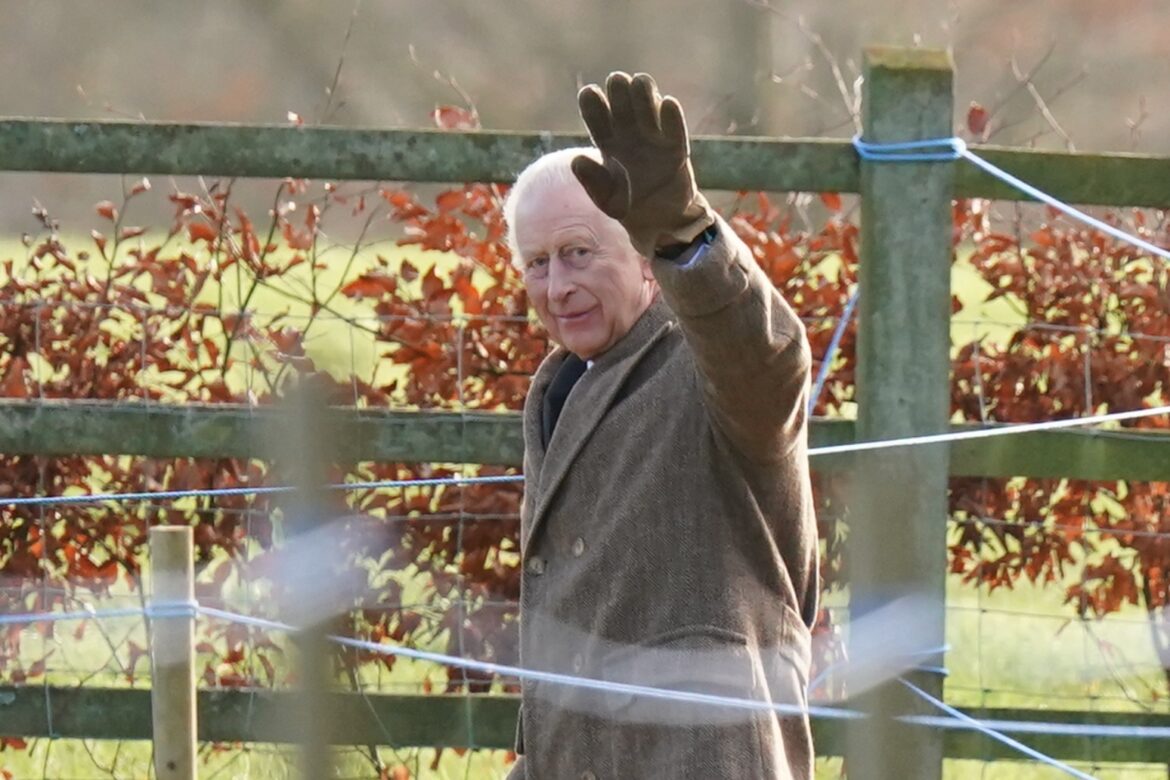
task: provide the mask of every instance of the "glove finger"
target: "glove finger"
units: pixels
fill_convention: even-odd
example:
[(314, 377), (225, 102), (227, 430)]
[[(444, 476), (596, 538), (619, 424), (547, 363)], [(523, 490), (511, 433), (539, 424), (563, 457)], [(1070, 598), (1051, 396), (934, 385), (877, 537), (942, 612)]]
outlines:
[(609, 105), (605, 96), (597, 85), (591, 84), (582, 88), (578, 94), (578, 101), (579, 111), (589, 133), (595, 144), (600, 148), (613, 136), (612, 118)]
[(614, 134), (620, 137), (633, 131), (636, 126), (631, 94), (631, 80), (629, 75), (620, 71), (609, 74), (606, 84), (606, 91), (609, 103)]
[(683, 111), (678, 101), (670, 95), (662, 99), (660, 113), (660, 118), (662, 134), (667, 143), (673, 148), (677, 148), (684, 156), (689, 154), (689, 140)]
[(571, 168), (574, 174), (596, 206), (607, 215), (615, 219), (620, 219), (628, 213), (630, 202), (630, 190), (628, 176), (623, 166), (615, 160), (609, 159), (603, 164), (583, 155), (572, 159)]
[(659, 114), (661, 99), (654, 81), (648, 74), (637, 74), (632, 82), (631, 93), (632, 108), (637, 127), (640, 133), (646, 138), (659, 141), (662, 134), (659, 122)]

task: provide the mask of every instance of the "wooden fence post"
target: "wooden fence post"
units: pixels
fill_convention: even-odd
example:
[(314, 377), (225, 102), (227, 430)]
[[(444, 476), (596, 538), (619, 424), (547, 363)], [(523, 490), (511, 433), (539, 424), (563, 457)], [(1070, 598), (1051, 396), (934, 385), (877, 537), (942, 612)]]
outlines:
[[(286, 542), (291, 549), (283, 552), (296, 560), (303, 554), (304, 537), (325, 527), (329, 518), (328, 465), (337, 459), (337, 441), (324, 393), (310, 382), (304, 382), (292, 390), (283, 406), (284, 424), (273, 439), (276, 470), (295, 489), (283, 506)], [(307, 780), (332, 777), (334, 773), (334, 757), (329, 736), (339, 731), (330, 693), (332, 674), (331, 646), (325, 631), (332, 614), (315, 614), (303, 604), (286, 604), (286, 617), (301, 625), (293, 636), (299, 657), (300, 697), (294, 712), (289, 713), (301, 740), (299, 775)], [(286, 593), (309, 600), (311, 593), (306, 589), (315, 577), (329, 576), (325, 571), (305, 571), (301, 582), (301, 573), (291, 571), (287, 562), (281, 573)]]
[[(857, 389), (859, 441), (946, 432), (949, 417), (951, 216), (954, 168), (951, 162), (861, 162), (861, 250)], [(901, 598), (914, 597), (914, 625), (921, 631), (920, 645), (940, 648), (944, 644), (948, 451), (946, 444), (877, 451), (856, 459), (848, 545), (851, 621)], [(871, 48), (864, 53), (863, 136), (869, 142), (886, 143), (952, 136), (952, 64), (942, 51)], [(943, 749), (942, 731), (906, 725), (894, 716), (935, 712), (895, 679), (857, 698), (855, 703), (872, 716), (850, 726), (846, 755), (849, 777), (924, 780), (941, 776)], [(942, 697), (942, 679), (938, 674), (914, 671), (903, 676), (933, 696)], [(941, 654), (920, 658), (923, 665), (940, 665)]]
[(150, 641), (152, 668), (152, 707), (154, 775), (161, 780), (193, 780), (196, 776), (196, 741), (197, 723), (194, 660), (194, 613), (185, 607), (194, 603), (193, 536), (191, 527), (152, 527), (149, 536), (152, 590), (150, 602)]

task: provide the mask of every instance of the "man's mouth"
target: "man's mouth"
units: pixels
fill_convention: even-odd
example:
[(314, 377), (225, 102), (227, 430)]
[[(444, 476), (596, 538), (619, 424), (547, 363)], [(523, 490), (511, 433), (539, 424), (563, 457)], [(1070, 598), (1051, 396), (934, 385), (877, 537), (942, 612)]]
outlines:
[(591, 308), (586, 310), (578, 312), (563, 314), (557, 314), (556, 317), (562, 322), (567, 323), (571, 323), (583, 320), (585, 318), (595, 310)]

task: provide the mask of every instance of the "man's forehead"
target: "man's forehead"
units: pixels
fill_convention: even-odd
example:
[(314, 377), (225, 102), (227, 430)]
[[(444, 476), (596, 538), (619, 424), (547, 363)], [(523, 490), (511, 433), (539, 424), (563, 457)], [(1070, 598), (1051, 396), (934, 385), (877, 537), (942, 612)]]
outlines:
[(518, 231), (518, 243), (522, 246), (532, 243), (547, 244), (585, 237), (598, 238), (600, 233), (597, 221), (578, 215), (566, 214), (559, 217), (530, 221), (526, 229)]
[(550, 187), (542, 191), (529, 193), (517, 207), (515, 227), (517, 242), (522, 249), (531, 245), (541, 245), (583, 235), (597, 237), (604, 229), (605, 215), (592, 202), (578, 185), (575, 192), (568, 186)]
[(564, 212), (601, 213), (580, 184), (574, 180), (543, 183), (529, 189), (523, 193), (517, 206), (518, 217), (542, 215), (553, 215)]

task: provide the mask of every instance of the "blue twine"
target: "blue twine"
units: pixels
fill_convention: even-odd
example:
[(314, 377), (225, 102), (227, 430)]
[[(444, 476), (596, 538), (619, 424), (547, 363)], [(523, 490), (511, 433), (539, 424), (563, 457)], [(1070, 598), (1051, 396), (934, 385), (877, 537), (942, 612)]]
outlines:
[[(880, 144), (866, 142), (858, 135), (851, 140), (861, 158), (870, 161), (948, 161), (957, 159), (965, 145), (961, 139), (953, 138)], [(821, 394), (844, 333), (851, 319), (861, 291), (856, 289), (849, 299), (832, 337), (814, 383), (808, 405), (808, 413), (810, 417)]]
[[(810, 693), (815, 692), (828, 678), (830, 674), (849, 663), (847, 658), (833, 662), (821, 671), (807, 686)], [(905, 657), (917, 657), (942, 655), (950, 651), (950, 644), (945, 644), (938, 647), (909, 652)], [(913, 668), (918, 671), (935, 674), (944, 677), (949, 677), (949, 670), (944, 666), (917, 665)]]
[(961, 153), (963, 157), (993, 176), (1069, 216), (1118, 239), (1170, 261), (1170, 252), (1149, 242), (1130, 234), (1089, 215), (1055, 198), (1001, 169), (968, 150), (964, 149)]
[(863, 140), (859, 135), (855, 135), (852, 142), (858, 154), (863, 160), (880, 162), (885, 161), (911, 162), (920, 161), (954, 161), (965, 153), (966, 145), (963, 140), (955, 137), (891, 143), (871, 143)]
[(146, 608), (127, 608), (98, 611), (91, 609), (63, 612), (45, 612), (0, 614), (0, 626), (65, 622), (94, 619), (112, 619), (132, 617), (145, 617), (155, 619), (178, 618), (194, 618), (203, 610), (197, 601), (158, 601), (150, 603)]
[(834, 358), (839, 348), (840, 342), (851, 319), (860, 294), (860, 289), (856, 289), (848, 300), (832, 336), (825, 356), (822, 361), (813, 387), (811, 392), (807, 412), (811, 416), (825, 384)]
[[(954, 137), (890, 143), (867, 143), (858, 134), (851, 140), (861, 159), (874, 162), (903, 162), (968, 160), (986, 172), (1026, 194), (1066, 214), (1107, 234), (1170, 261), (1170, 252), (1089, 215), (1055, 198), (987, 161), (970, 150), (962, 139)], [(825, 384), (832, 361), (838, 349), (840, 340), (852, 315), (859, 291), (855, 291), (850, 299), (834, 333), (825, 357), (821, 364), (808, 404), (808, 413), (811, 415)]]
[(195, 618), (199, 613), (201, 606), (197, 601), (151, 601), (142, 612), (145, 617), (152, 619), (179, 618)]
[[(444, 654), (376, 643), (344, 637), (328, 636), (331, 641), (380, 654), (392, 655), (480, 671), (518, 679), (531, 679), (608, 691), (753, 709), (784, 710), (786, 706), (754, 700), (724, 697), (577, 677), (467, 659)], [(1043, 761), (1048, 758), (995, 731), (1092, 737), (1116, 737), (1170, 739), (1170, 727), (1148, 726), (1118, 726), (1098, 724), (1075, 724), (1034, 721), (978, 720), (932, 697), (903, 679), (903, 684), (952, 717), (916, 716), (898, 716), (901, 721), (924, 726), (981, 731)], [(188, 617), (195, 614), (264, 629), (295, 632), (300, 629), (292, 625), (199, 605), (193, 602), (158, 602), (145, 609), (139, 608), (0, 615), (0, 625), (145, 616), (164, 617)], [(864, 717), (863, 713), (834, 707), (812, 707), (805, 710), (812, 716), (840, 719), (855, 719)], [(1056, 762), (1058, 768), (1069, 769)]]
[[(862, 713), (830, 707), (805, 706), (776, 703), (764, 700), (746, 699), (595, 679), (463, 658), (446, 654), (378, 643), (333, 635), (326, 638), (341, 645), (374, 653), (425, 661), (514, 679), (531, 680), (606, 692), (622, 693), (672, 701), (713, 705), (758, 711), (768, 711), (788, 715), (807, 714), (824, 718), (853, 719), (864, 717)], [(251, 617), (213, 608), (203, 608), (199, 611), (208, 616), (254, 627), (291, 632), (300, 630), (295, 626), (266, 619)]]
[[(1034, 734), (1049, 736), (1100, 737), (1142, 739), (1170, 739), (1170, 726), (1160, 726), (1057, 723), (1038, 721), (1030, 721), (987, 719), (978, 722), (999, 732), (1011, 733)], [(972, 727), (948, 717), (936, 716), (907, 716), (905, 720), (914, 724), (942, 728), (974, 730)]]
[(141, 608), (127, 608), (96, 611), (91, 609), (87, 610), (67, 612), (44, 612), (0, 614), (0, 626), (7, 625), (18, 625), (38, 623), (51, 623), (93, 619), (112, 619), (130, 617), (142, 617), (146, 612)]
[(960, 721), (991, 738), (1004, 744), (1034, 759), (1082, 780), (1097, 780), (1093, 776), (1080, 771), (995, 730), (936, 698), (907, 680), (898, 680), (917, 695), (955, 719)]
[[(245, 487), (216, 489), (89, 494), (69, 496), (43, 496), (0, 499), (0, 506), (23, 506), (85, 504), (109, 501), (168, 500), (198, 497), (227, 497), (251, 495), (257, 496), (289, 493), (298, 489), (292, 486), (271, 486), (267, 487)], [(325, 486), (331, 490), (347, 490), (444, 486), (511, 483), (523, 481), (523, 475), (500, 475), (495, 476), (438, 478), (341, 483)]]
[[(955, 137), (883, 144), (867, 142), (856, 136), (851, 140), (860, 158), (867, 161), (880, 162), (937, 161), (966, 159), (987, 173), (1035, 199), (1075, 219), (1115, 238), (1144, 250), (1164, 259), (1170, 260), (1170, 252), (1079, 210), (1039, 189), (989, 162), (970, 150), (962, 139)], [(943, 149), (947, 151), (917, 153), (918, 149)]]

